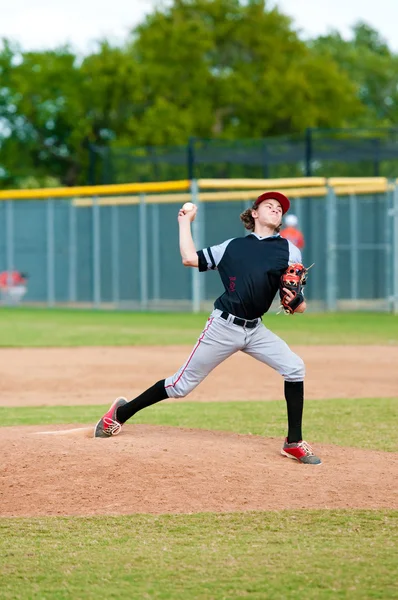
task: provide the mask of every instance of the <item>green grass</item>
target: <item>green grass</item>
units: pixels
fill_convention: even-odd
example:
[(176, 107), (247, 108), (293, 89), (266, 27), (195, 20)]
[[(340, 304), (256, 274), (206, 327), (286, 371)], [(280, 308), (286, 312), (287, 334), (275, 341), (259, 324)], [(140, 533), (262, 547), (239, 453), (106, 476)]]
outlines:
[[(392, 424), (398, 422), (398, 402), (396, 398), (381, 398), (377, 399), (342, 399), (319, 401), (306, 401), (304, 417), (304, 433), (307, 438), (315, 443), (331, 443), (339, 445), (386, 451), (398, 451), (398, 446), (395, 428)], [(272, 401), (270, 402), (252, 402), (206, 403), (200, 402), (162, 403), (151, 407), (137, 414), (130, 422), (230, 431), (238, 433), (268, 436), (284, 436), (286, 424), (285, 401)], [(77, 424), (95, 423), (108, 407), (104, 406), (76, 406), (64, 407), (54, 406), (52, 407), (30, 407), (18, 408), (0, 407), (0, 422), (2, 426), (70, 423)]]
[(6, 519), (0, 520), (0, 575), (2, 600), (77, 600), (98, 599), (225, 600), (239, 598), (285, 600), (304, 598), (311, 600), (354, 600), (391, 599), (397, 597), (396, 576), (397, 511), (284, 511), (273, 513), (205, 514), (158, 516), (138, 515), (125, 517)]
[[(385, 600), (396, 598), (397, 511), (293, 511), (214, 514), (76, 518), (0, 519), (0, 600), (88, 600), (106, 597), (111, 599), (198, 600), (232, 600), (236, 598), (250, 598), (254, 600), (292, 600), (298, 598), (313, 600)], [(0, 308), (1, 347), (193, 344), (209, 315), (135, 313)], [(304, 414), (305, 436), (312, 441), (390, 451), (397, 451), (395, 426), (398, 416), (398, 399), (374, 399), (307, 401)], [(285, 402), (281, 400), (268, 402), (193, 403), (160, 403), (136, 415), (133, 422), (221, 430), (268, 436), (284, 436), (286, 424)], [(387, 314), (309, 314), (301, 316), (268, 315), (264, 323), (291, 344), (398, 344), (398, 318)], [(47, 407), (0, 407), (1, 426), (57, 423), (94, 424), (107, 407), (103, 406)]]
[[(0, 308), (1, 347), (77, 346), (110, 345), (166, 345), (191, 344), (195, 341), (206, 322), (208, 314), (174, 313), (140, 313), (58, 309)], [(264, 324), (291, 344), (398, 344), (398, 316), (385, 313), (361, 313), (311, 314), (288, 316), (283, 314), (277, 315), (273, 313), (264, 316)]]

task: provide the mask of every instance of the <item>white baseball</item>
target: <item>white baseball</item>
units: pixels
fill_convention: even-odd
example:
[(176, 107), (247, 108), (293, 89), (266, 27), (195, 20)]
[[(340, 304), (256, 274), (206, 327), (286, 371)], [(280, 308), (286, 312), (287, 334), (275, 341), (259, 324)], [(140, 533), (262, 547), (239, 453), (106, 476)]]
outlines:
[(182, 206), (182, 210), (186, 211), (187, 212), (191, 211), (194, 207), (195, 205), (191, 202), (187, 202)]

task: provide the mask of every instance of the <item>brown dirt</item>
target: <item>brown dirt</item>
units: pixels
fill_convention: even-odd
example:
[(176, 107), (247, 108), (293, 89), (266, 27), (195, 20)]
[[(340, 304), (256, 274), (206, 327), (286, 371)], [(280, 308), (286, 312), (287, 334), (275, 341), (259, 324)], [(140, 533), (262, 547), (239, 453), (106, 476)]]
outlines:
[[(137, 425), (126, 425), (118, 438), (106, 440), (92, 438), (92, 427), (68, 426), (2, 427), (0, 441), (0, 516), (79, 515), (147, 513), (190, 513), (202, 511), (274, 510), (300, 508), (397, 508), (398, 454), (321, 445), (316, 448), (324, 462), (321, 466), (305, 466), (279, 455), (281, 440), (217, 432)], [(103, 404), (120, 394), (132, 398), (155, 381), (177, 370), (190, 352), (190, 348), (162, 348), (1, 349), (0, 406)], [(398, 347), (334, 347), (295, 347), (307, 364), (306, 397), (311, 398), (396, 396), (398, 387)], [(216, 369), (188, 399), (202, 401), (212, 401), (274, 399), (282, 397), (281, 378), (266, 367), (242, 354), (238, 354)]]
[[(127, 347), (32, 349), (1, 349), (0, 406), (105, 404), (119, 394), (131, 399), (156, 381), (174, 373), (184, 362), (189, 355), (191, 347)], [(381, 346), (330, 346), (306, 347), (293, 348), (305, 361), (307, 370), (306, 395), (307, 399), (323, 399), (343, 397), (396, 397), (398, 386), (398, 346), (385, 347)], [(188, 398), (194, 401), (267, 400), (282, 398), (283, 390), (280, 376), (272, 370), (242, 353), (238, 353), (219, 366)]]
[[(324, 508), (398, 508), (396, 483), (398, 476), (398, 455), (321, 445), (318, 449), (325, 462), (320, 466), (301, 465), (279, 455), (280, 440), (218, 432), (138, 425), (126, 425), (119, 437), (108, 439), (89, 438), (93, 429), (79, 428), (67, 432), (64, 427), (12, 427), (3, 429), (0, 444), (0, 454), (2, 463), (0, 493), (0, 516), (79, 515), (149, 513), (179, 513)], [(61, 436), (35, 432), (60, 430)]]

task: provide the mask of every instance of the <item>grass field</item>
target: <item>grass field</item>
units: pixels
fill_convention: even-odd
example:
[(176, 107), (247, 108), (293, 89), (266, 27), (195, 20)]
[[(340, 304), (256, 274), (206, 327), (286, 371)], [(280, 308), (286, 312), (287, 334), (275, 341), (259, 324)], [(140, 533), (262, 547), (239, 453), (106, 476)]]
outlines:
[[(398, 451), (398, 440), (391, 430), (391, 424), (398, 422), (398, 401), (394, 398), (377, 399), (342, 399), (319, 401), (305, 401), (305, 434), (310, 439), (315, 439), (320, 443), (329, 443), (368, 449), (388, 451)], [(244, 434), (263, 435), (268, 437), (284, 435), (286, 420), (285, 403), (281, 401), (257, 402), (237, 402), (199, 402), (159, 403), (134, 416), (134, 422), (161, 425), (228, 431)], [(0, 426), (74, 423), (75, 424), (94, 424), (109, 406), (54, 406), (48, 407), (0, 408)]]
[[(89, 600), (100, 597), (116, 599), (225, 600), (240, 598), (279, 600), (302, 598), (313, 600), (364, 600), (397, 598), (396, 570), (398, 537), (398, 510), (366, 511), (362, 510), (308, 511), (294, 511), (175, 515), (134, 515), (121, 517), (0, 519), (0, 600)], [(166, 315), (57, 310), (19, 309), (0, 309), (1, 347), (44, 346), (170, 344), (192, 344), (202, 327), (208, 315)], [(387, 460), (390, 452), (397, 452), (396, 426), (398, 414), (397, 398), (376, 398), (372, 399), (307, 401), (305, 408), (305, 434), (320, 442), (385, 451)], [(135, 422), (222, 430), (269, 436), (280, 436), (285, 427), (285, 403), (269, 402), (193, 403), (159, 404), (136, 416)], [(291, 344), (398, 344), (398, 318), (388, 314), (364, 314), (306, 315), (290, 318), (283, 315), (267, 317), (266, 324)], [(101, 406), (42, 407), (0, 408), (0, 426), (64, 423), (93, 423), (104, 410)], [(134, 462), (114, 468), (134, 469)]]
[(0, 519), (1, 600), (86, 599), (109, 598), (113, 599), (224, 600), (239, 598), (285, 600), (304, 598), (312, 600), (359, 599), (396, 599), (396, 567), (397, 511), (282, 511), (223, 514), (211, 514), (88, 518)]
[[(198, 314), (184, 313), (174, 314), (117, 312), (76, 310), (53, 310), (20, 308), (1, 308), (0, 313), (0, 347), (80, 346), (109, 345), (159, 345), (192, 344), (206, 323), (207, 313)], [(269, 314), (264, 318), (264, 324), (290, 344), (398, 344), (398, 316), (385, 313), (352, 313), (320, 314), (293, 315), (292, 316)]]

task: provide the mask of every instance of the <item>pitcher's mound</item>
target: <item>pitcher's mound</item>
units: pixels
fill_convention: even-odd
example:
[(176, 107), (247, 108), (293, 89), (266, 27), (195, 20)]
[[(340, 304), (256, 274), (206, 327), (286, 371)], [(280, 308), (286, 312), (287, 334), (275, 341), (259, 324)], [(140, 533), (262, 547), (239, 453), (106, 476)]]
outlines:
[(0, 449), (1, 463), (0, 516), (78, 515), (152, 513), (177, 513), (324, 508), (398, 508), (395, 483), (398, 479), (398, 456), (394, 454), (317, 444), (316, 449), (324, 461), (321, 466), (302, 465), (279, 454), (282, 439), (269, 438), (212, 431), (138, 425), (126, 425), (119, 436), (109, 439), (92, 439), (92, 427), (66, 426), (14, 427), (1, 429)]

